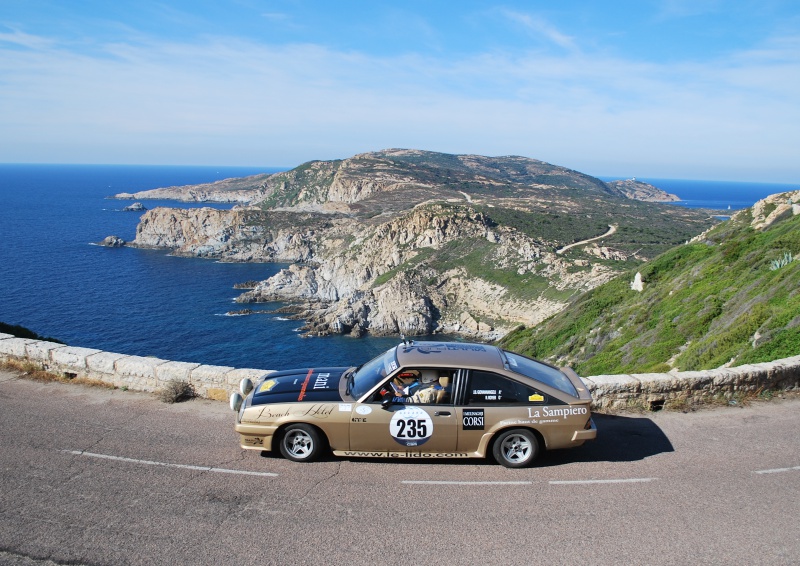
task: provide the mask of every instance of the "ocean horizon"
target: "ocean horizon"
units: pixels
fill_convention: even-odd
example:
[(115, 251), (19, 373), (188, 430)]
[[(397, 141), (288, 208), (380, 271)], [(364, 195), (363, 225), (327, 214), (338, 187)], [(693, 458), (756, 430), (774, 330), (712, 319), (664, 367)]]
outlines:
[[(53, 337), (70, 345), (120, 353), (215, 365), (269, 369), (308, 366), (359, 364), (396, 343), (398, 337), (357, 339), (344, 336), (302, 338), (297, 330), (303, 323), (272, 312), (281, 304), (248, 304), (257, 314), (233, 317), (226, 313), (243, 307), (233, 302), (241, 292), (232, 287), (241, 282), (265, 279), (283, 268), (281, 264), (253, 263), (222, 263), (206, 259), (172, 257), (165, 251), (128, 248), (106, 248), (96, 244), (111, 234), (132, 241), (141, 214), (121, 210), (133, 201), (108, 199), (112, 194), (207, 182), (288, 169), (277, 167), (0, 164), (0, 263), (0, 322), (27, 327), (40, 335)], [(767, 195), (797, 189), (797, 185), (641, 178), (684, 199), (675, 205), (733, 211), (748, 207)], [(157, 206), (229, 208), (233, 205), (141, 200), (148, 210)]]

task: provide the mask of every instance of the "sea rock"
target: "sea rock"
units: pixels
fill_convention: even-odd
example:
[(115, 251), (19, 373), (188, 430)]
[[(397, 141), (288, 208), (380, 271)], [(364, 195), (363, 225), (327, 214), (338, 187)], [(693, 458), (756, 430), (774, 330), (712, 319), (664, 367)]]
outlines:
[(123, 208), (122, 211), (142, 212), (147, 210), (140, 202), (136, 202)]
[(106, 247), (112, 247), (116, 248), (126, 246), (126, 241), (119, 237), (114, 235), (112, 235), (103, 239), (99, 244)]

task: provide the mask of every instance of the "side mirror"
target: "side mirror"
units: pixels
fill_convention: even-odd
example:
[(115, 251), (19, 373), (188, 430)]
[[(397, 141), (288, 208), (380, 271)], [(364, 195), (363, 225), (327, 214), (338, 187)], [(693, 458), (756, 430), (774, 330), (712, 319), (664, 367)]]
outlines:
[(243, 397), (245, 397), (253, 390), (254, 386), (252, 380), (248, 378), (245, 378), (240, 381), (239, 389)]
[(388, 410), (389, 408), (393, 403), (393, 399), (391, 394), (387, 394), (384, 398), (381, 403), (381, 405), (384, 410)]

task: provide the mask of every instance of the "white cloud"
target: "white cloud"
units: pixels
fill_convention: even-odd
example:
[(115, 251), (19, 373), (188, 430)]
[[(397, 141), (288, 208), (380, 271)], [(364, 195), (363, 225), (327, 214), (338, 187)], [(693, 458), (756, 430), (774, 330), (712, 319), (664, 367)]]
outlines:
[(536, 37), (542, 37), (548, 41), (561, 47), (568, 50), (576, 50), (577, 46), (573, 37), (563, 33), (548, 21), (537, 15), (509, 10), (501, 10), (505, 17), (521, 26)]
[(674, 177), (705, 170), (722, 179), (728, 170), (757, 179), (787, 180), (800, 172), (793, 153), (800, 144), (800, 111), (795, 103), (800, 93), (800, 52), (798, 38), (779, 38), (755, 49), (704, 63), (655, 64), (571, 51), (560, 55), (491, 53), (455, 60), (418, 55), (379, 57), (305, 44), (275, 46), (223, 37), (197, 43), (155, 41), (104, 45), (93, 54), (73, 51), (46, 38), (22, 35), (12, 48), (0, 44), (0, 121), (3, 131), (0, 149), (5, 161), (62, 161), (295, 165), (309, 159), (340, 157), (386, 147), (413, 147), (454, 152), (525, 155), (600, 174), (616, 169), (626, 175), (631, 167), (649, 163), (650, 171), (635, 170), (631, 174)]

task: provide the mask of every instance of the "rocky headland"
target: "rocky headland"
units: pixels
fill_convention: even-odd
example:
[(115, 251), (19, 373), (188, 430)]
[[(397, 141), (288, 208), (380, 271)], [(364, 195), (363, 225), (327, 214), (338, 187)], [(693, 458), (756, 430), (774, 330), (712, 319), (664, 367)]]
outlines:
[[(335, 161), (314, 161), (286, 172), (203, 185), (146, 191), (158, 198), (242, 203), (232, 210), (155, 208), (143, 214), (132, 246), (167, 249), (176, 255), (213, 258), (224, 261), (279, 262), (291, 264), (271, 278), (253, 285), (236, 300), (241, 303), (280, 301), (288, 304), (284, 308), (305, 321), (308, 335), (342, 334), (363, 335), (454, 333), (494, 340), (520, 324), (535, 325), (564, 308), (573, 296), (609, 280), (618, 273), (702, 232), (717, 221), (704, 211), (655, 204), (637, 199), (668, 201), (674, 197), (655, 188), (630, 190), (569, 169), (526, 158), (443, 154), (413, 150), (386, 150)], [(147, 198), (139, 193), (118, 198)]]
[(625, 180), (618, 180), (607, 182), (608, 185), (618, 190), (628, 198), (648, 202), (676, 202), (681, 200), (679, 196), (664, 191), (650, 184), (632, 178)]

